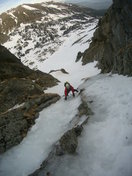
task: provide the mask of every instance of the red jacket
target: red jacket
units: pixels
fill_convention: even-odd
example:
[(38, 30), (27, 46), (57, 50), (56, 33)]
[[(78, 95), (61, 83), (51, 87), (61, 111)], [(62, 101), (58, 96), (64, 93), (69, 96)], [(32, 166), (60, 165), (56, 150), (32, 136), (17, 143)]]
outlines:
[(67, 89), (65, 86), (65, 96), (66, 98), (68, 94), (71, 90), (73, 94), (74, 93), (74, 89), (70, 84), (70, 89)]

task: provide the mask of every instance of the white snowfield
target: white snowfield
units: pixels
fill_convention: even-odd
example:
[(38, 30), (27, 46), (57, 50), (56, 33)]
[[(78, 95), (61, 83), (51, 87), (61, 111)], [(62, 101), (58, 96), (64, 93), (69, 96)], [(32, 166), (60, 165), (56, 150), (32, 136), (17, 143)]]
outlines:
[[(89, 105), (93, 111), (94, 115), (90, 117), (87, 125), (86, 125), (82, 134), (79, 138), (79, 143), (76, 155), (67, 155), (62, 158), (60, 164), (59, 162), (59, 167), (56, 168), (56, 163), (47, 169), (51, 171), (51, 175), (58, 176), (66, 176), (115, 176), (132, 176), (132, 169), (131, 165), (132, 161), (132, 108), (132, 90), (131, 92), (132, 84), (132, 79), (124, 76), (114, 75), (99, 75), (91, 78), (81, 85), (81, 88), (85, 88), (84, 94)], [(94, 101), (91, 103), (88, 102)]]
[[(75, 88), (85, 88), (84, 94), (88, 103), (94, 114), (89, 119), (88, 123), (86, 124), (81, 136), (80, 136), (76, 155), (66, 155), (62, 157), (61, 162), (57, 164), (60, 167), (55, 168), (54, 163), (49, 169), (51, 176), (119, 176), (132, 176), (132, 169), (131, 165), (132, 161), (132, 89), (132, 78), (130, 77), (107, 74), (98, 74), (101, 72), (95, 67), (96, 63), (95, 62), (82, 66), (81, 61), (75, 63), (75, 61), (78, 51), (83, 51), (88, 47), (89, 43), (83, 41), (74, 45), (72, 45), (78, 38), (78, 33), (72, 33), (58, 50), (44, 62), (40, 64), (41, 63), (36, 62), (38, 68), (43, 71), (48, 73), (52, 69), (54, 70), (63, 68), (70, 74), (63, 74), (61, 71), (52, 73), (55, 77), (61, 81), (59, 85), (47, 90), (47, 92), (59, 93), (62, 96), (64, 92), (64, 87), (63, 85), (65, 81), (69, 81)], [(27, 176), (36, 170), (47, 156), (55, 142), (59, 139), (68, 128), (68, 124), (77, 113), (77, 108), (81, 102), (79, 95), (78, 97), (65, 101), (63, 97), (55, 104), (43, 110), (40, 115), (35, 124), (28, 133), (24, 140), (18, 145), (0, 156), (0, 176)], [(91, 38), (94, 30), (87, 32), (87, 39)], [(88, 79), (84, 83), (84, 78)]]

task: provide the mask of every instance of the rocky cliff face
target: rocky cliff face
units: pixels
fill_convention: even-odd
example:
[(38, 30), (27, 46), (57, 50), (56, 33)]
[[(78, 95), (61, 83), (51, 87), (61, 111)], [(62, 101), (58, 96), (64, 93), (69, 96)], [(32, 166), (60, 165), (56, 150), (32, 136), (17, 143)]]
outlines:
[(28, 130), (34, 122), (34, 121), (38, 116), (39, 111), (46, 107), (55, 102), (59, 99), (59, 95), (55, 94), (45, 94), (44, 91), (47, 87), (50, 87), (56, 85), (58, 81), (50, 75), (37, 71), (36, 72), (23, 65), (19, 60), (4, 47), (0, 45), (0, 108), (0, 154), (15, 145), (21, 142), (21, 141), (26, 134)]
[(113, 0), (113, 4), (108, 10), (104, 17), (99, 21), (98, 25), (91, 42), (90, 46), (85, 52), (82, 59), (83, 63), (84, 64), (85, 64), (93, 60), (98, 60), (98, 67), (101, 68), (102, 72), (104, 73), (113, 71), (115, 73), (132, 76), (132, 1), (130, 0)]

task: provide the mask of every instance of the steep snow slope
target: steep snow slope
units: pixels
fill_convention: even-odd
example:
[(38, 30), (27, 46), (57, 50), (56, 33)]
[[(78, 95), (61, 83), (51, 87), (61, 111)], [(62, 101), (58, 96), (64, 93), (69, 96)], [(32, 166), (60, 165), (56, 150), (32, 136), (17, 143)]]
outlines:
[[(36, 121), (36, 123), (29, 132), (27, 136), (21, 143), (21, 144), (15, 147), (7, 152), (2, 156), (0, 158), (0, 176), (26, 176), (34, 171), (39, 167), (43, 160), (47, 157), (49, 152), (52, 150), (52, 146), (63, 134), (66, 130), (67, 130), (69, 121), (71, 121), (77, 112), (77, 107), (79, 106), (80, 102), (80, 98), (77, 98), (72, 101), (66, 102), (63, 101), (65, 100), (61, 100), (55, 104), (53, 106), (49, 107), (40, 113), (40, 117)], [(68, 109), (64, 108), (67, 105)]]
[[(63, 68), (69, 73), (67, 74), (65, 74), (60, 71), (50, 73), (55, 77), (60, 80), (60, 81), (59, 85), (53, 88), (48, 89), (47, 92), (51, 92), (53, 91), (61, 95), (65, 94), (64, 93), (64, 82), (67, 81), (71, 82), (71, 83), (76, 89), (83, 81), (82, 79), (86, 77), (87, 73), (86, 75), (87, 72), (89, 77), (90, 77), (100, 72), (99, 71), (93, 67), (96, 65), (96, 62), (91, 63), (83, 67), (81, 61), (77, 62), (75, 62), (78, 51), (80, 51), (82, 52), (88, 47), (91, 37), (92, 37), (96, 23), (95, 23), (88, 25), (87, 29), (81, 31), (81, 30), (75, 31), (77, 32), (72, 32), (70, 36), (66, 40), (62, 46), (61, 46), (57, 52), (56, 52), (45, 61), (44, 64), (38, 64), (38, 66), (39, 70), (44, 71), (48, 73), (51, 71), (49, 70), (55, 70)], [(84, 35), (85, 35), (85, 38), (84, 38), (77, 43), (78, 44), (72, 45), (72, 44)], [(89, 42), (85, 42), (88, 41), (89, 41)]]
[[(93, 109), (94, 114), (89, 120), (79, 140), (79, 144), (76, 155), (72, 156), (68, 155), (64, 156), (59, 161), (56, 161), (45, 170), (50, 171), (52, 175), (57, 176), (61, 176), (63, 172), (63, 176), (87, 176), (85, 175), (94, 176), (132, 176), (132, 170), (131, 166), (132, 160), (132, 115), (131, 117), (132, 111), (132, 103), (131, 101), (132, 97), (132, 93), (131, 89), (132, 85), (132, 78), (123, 76), (115, 75), (110, 75), (99, 75), (88, 79), (85, 83), (80, 86), (80, 88), (85, 88), (84, 94), (89, 105)], [(39, 176), (45, 173), (44, 170)]]

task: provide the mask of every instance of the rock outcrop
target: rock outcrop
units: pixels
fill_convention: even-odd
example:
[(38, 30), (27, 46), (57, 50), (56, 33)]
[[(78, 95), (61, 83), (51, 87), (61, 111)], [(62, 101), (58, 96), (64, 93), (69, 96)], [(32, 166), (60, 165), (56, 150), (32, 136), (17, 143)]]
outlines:
[(28, 129), (33, 125), (35, 120), (38, 116), (39, 111), (53, 103), (55, 103), (60, 97), (56, 94), (45, 94), (44, 91), (47, 87), (50, 87), (56, 85), (58, 81), (50, 75), (39, 71), (34, 71), (25, 66), (12, 54), (4, 47), (0, 45), (0, 108), (0, 154), (15, 145), (21, 142), (21, 141), (27, 133)]
[(132, 1), (130, 0), (113, 0), (113, 5), (109, 8), (107, 12), (101, 20), (100, 18), (98, 25), (91, 42), (90, 46), (84, 53), (82, 61), (84, 65), (85, 64), (94, 60), (98, 60), (98, 67), (101, 68), (102, 72), (104, 73), (113, 71), (115, 73), (132, 76)]
[(61, 137), (60, 141), (60, 145), (63, 150), (68, 152), (69, 153), (75, 153), (78, 143), (76, 134), (74, 129), (72, 129), (68, 131)]

